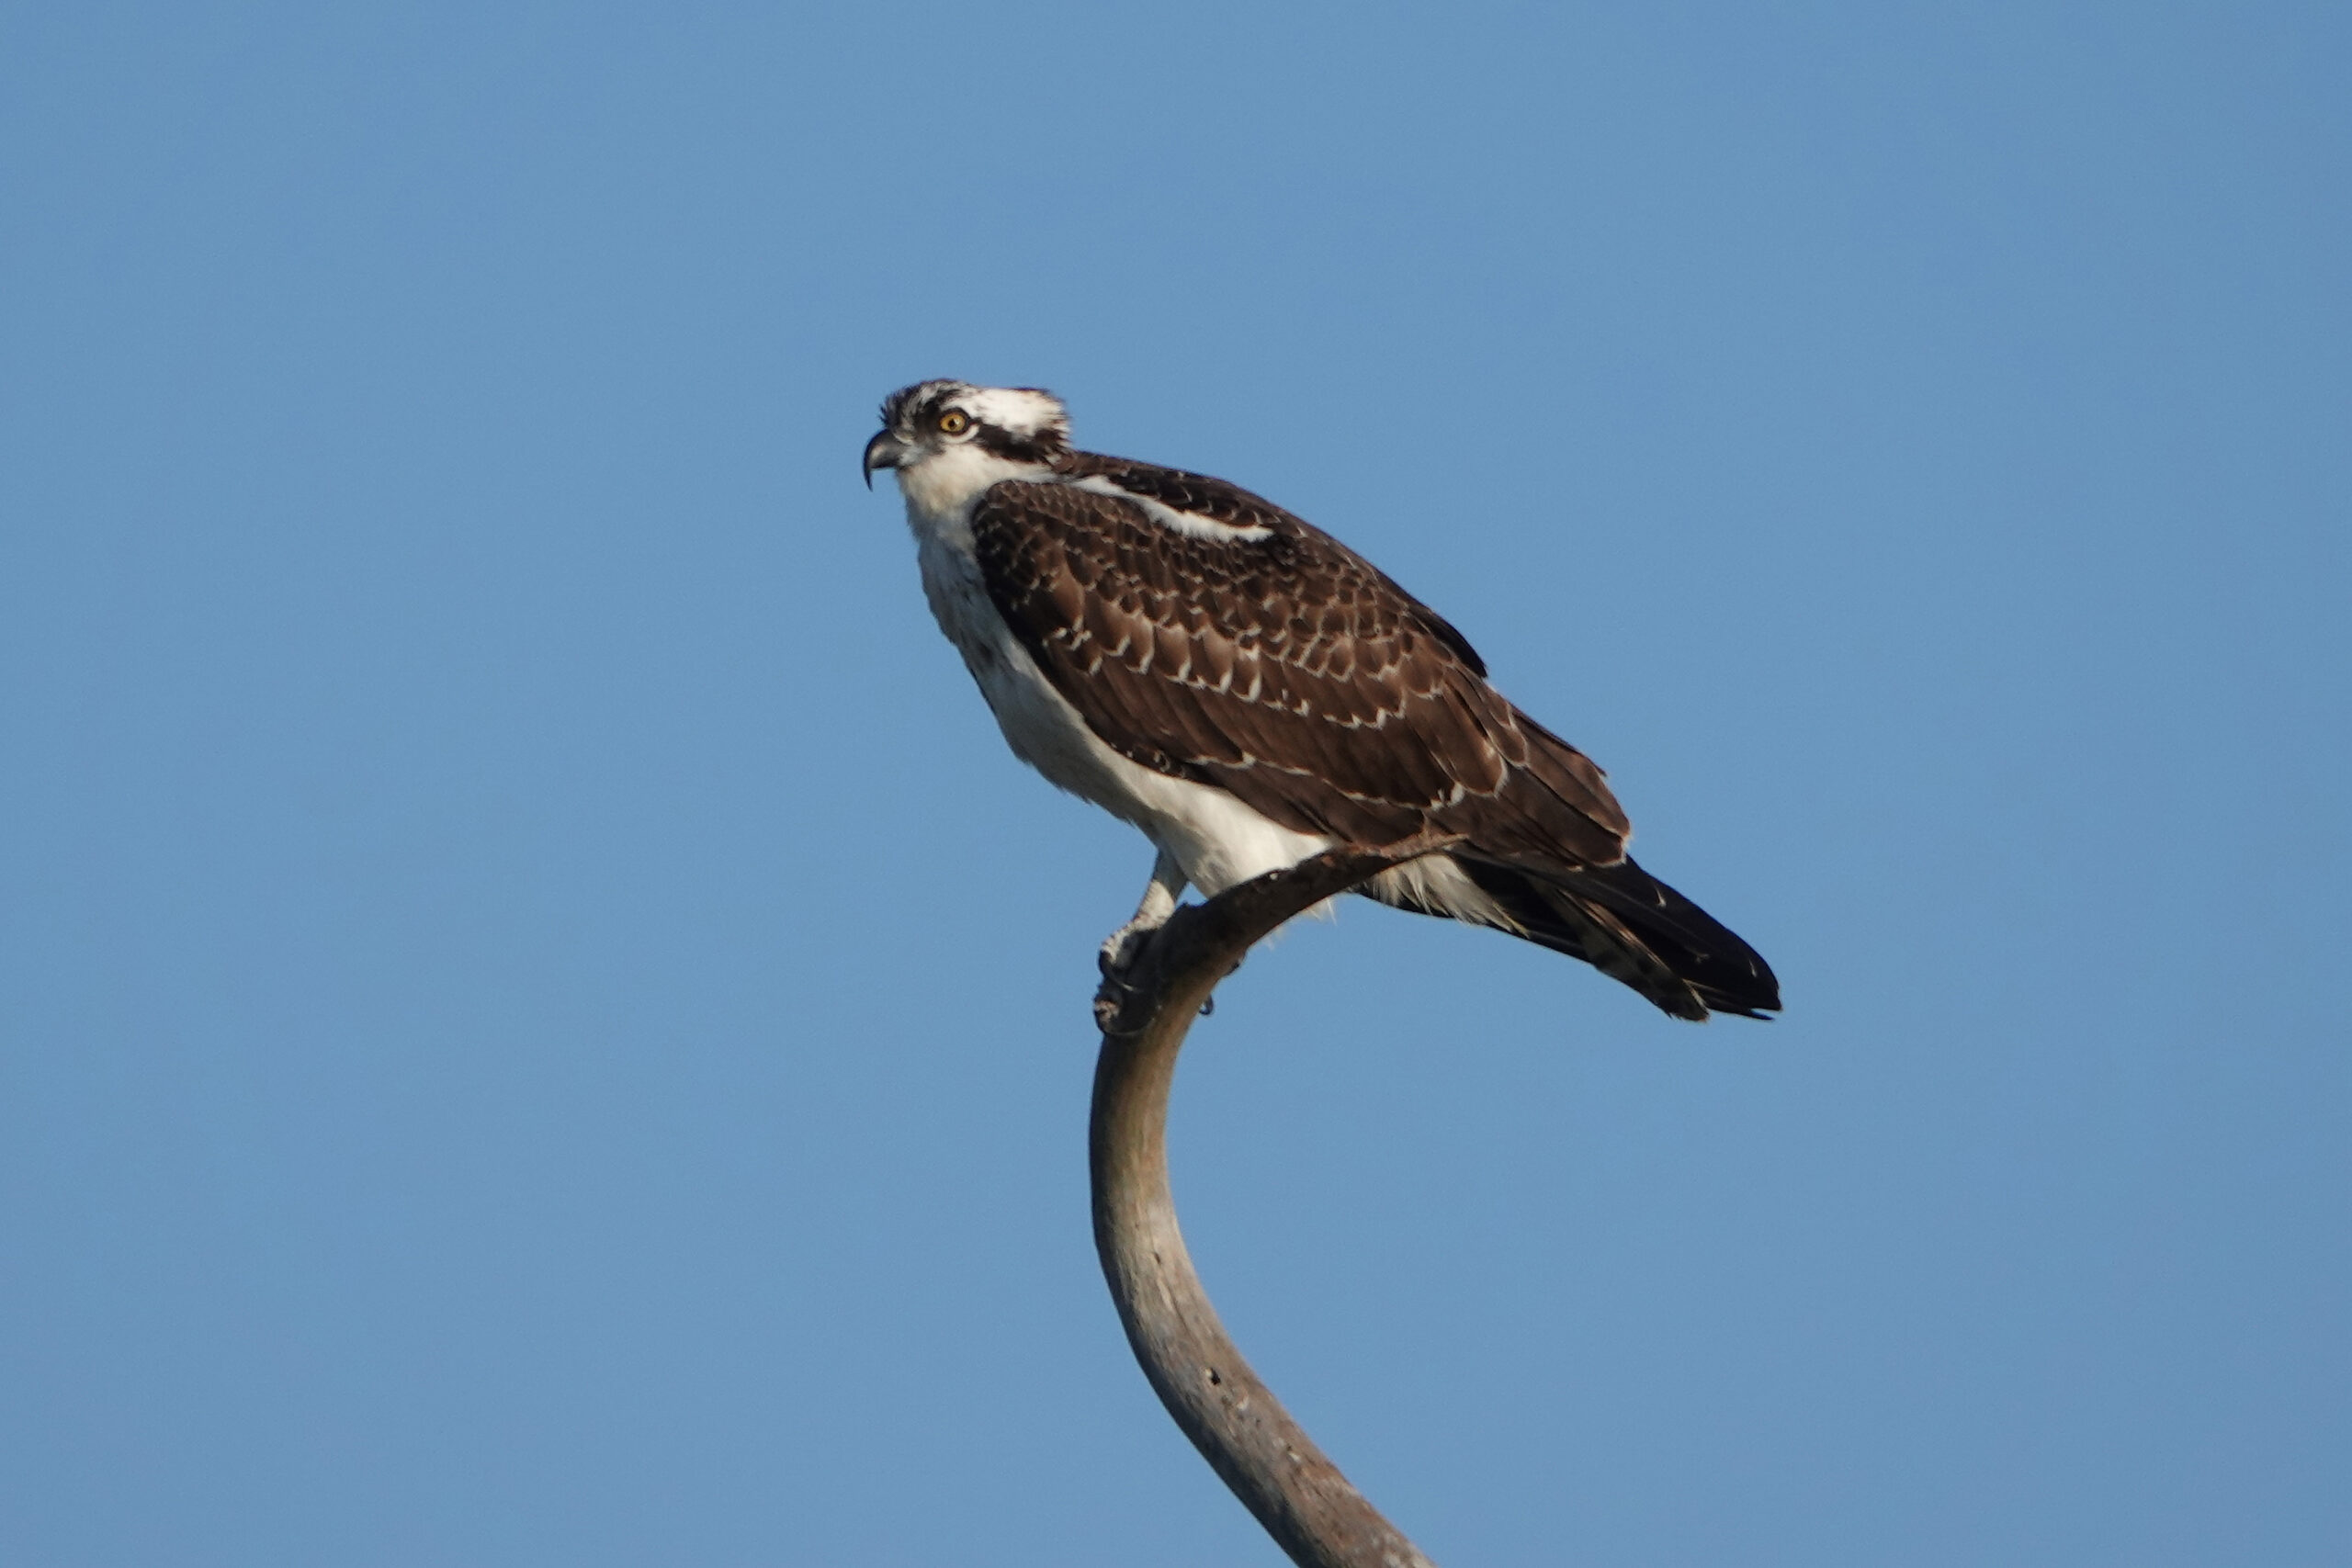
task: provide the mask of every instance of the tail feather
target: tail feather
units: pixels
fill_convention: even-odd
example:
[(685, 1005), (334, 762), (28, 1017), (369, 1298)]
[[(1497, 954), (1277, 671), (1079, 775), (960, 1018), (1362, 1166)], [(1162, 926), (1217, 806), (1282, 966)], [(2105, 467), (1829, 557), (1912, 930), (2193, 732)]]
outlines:
[[(1749, 945), (1686, 897), (1627, 860), (1610, 866), (1536, 871), (1459, 855), (1450, 858), (1508, 919), (1514, 934), (1593, 964), (1673, 1016), (1702, 1021), (1713, 1011), (1759, 1019), (1781, 1007), (1778, 981), (1769, 965)], [(1465, 909), (1442, 908), (1428, 899), (1391, 898), (1387, 901), (1427, 913), (1475, 918)]]

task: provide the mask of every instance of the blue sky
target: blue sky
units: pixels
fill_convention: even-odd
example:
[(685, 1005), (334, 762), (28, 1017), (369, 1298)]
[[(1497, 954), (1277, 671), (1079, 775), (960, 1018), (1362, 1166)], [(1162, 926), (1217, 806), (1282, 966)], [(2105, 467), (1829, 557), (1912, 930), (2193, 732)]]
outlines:
[(2352, 25), (2326, 6), (1736, 7), (27, 7), (0, 14), (0, 1559), (36, 1565), (1278, 1562), (1161, 1414), (1128, 1357), (1091, 1256), (1082, 1181), (1093, 944), (1133, 907), (1148, 850), (1016, 765), (922, 606), (896, 502), (855, 476), (881, 394), (935, 374), (1054, 387), (1088, 446), (1225, 474), (1339, 533), (1462, 626), (1515, 699), (1609, 767), (1648, 864), (1751, 938), (1783, 976), (1785, 1020), (1692, 1028), (1532, 947), (1354, 904), (1251, 960), (1187, 1052), (1172, 1138), (1187, 1235), (1236, 1337), (1328, 1450), (1440, 1562), (2298, 1564), (2352, 1558), (2352, 1068), (2345, 1010), (2352, 557)]

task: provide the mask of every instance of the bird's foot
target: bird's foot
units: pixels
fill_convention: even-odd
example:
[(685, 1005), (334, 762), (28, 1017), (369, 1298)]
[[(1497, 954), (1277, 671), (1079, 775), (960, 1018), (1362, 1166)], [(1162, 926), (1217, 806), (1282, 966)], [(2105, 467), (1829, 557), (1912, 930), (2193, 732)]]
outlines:
[(1104, 940), (1098, 953), (1098, 967), (1106, 981), (1124, 976), (1131, 973), (1152, 936), (1159, 928), (1157, 923), (1148, 924), (1136, 919), (1119, 928)]
[(1109, 1032), (1135, 994), (1132, 977), (1157, 926), (1133, 921), (1110, 934), (1098, 952), (1098, 965), (1102, 977), (1091, 1009), (1099, 1028)]
[[(1158, 926), (1133, 926), (1123, 928), (1105, 941), (1098, 953), (1098, 965), (1102, 977), (1091, 1007), (1099, 1029), (1110, 1032), (1136, 992), (1132, 976)], [(1202, 1002), (1198, 1016), (1208, 1017), (1216, 1010), (1214, 996)]]
[(1099, 1032), (1107, 1034), (1112, 1034), (1131, 994), (1123, 982), (1106, 976), (1099, 987), (1091, 1010)]

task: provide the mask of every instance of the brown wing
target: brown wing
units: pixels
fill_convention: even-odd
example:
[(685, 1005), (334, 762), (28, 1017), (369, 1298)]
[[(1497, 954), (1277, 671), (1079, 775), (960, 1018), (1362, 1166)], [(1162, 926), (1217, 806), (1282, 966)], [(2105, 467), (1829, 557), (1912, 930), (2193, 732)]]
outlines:
[[(1282, 826), (1362, 844), (1387, 843), (1432, 826), (1466, 833), (1481, 856), (1549, 866), (1620, 861), (1628, 827), (1598, 767), (1521, 713), (1486, 682), (1478, 658), (1460, 634), (1359, 557), (1307, 524), (1222, 481), (1108, 459), (1081, 458), (1088, 475), (1235, 532), (1232, 537), (1199, 537), (1156, 523), (1136, 501), (1064, 484), (1004, 482), (986, 493), (973, 517), (976, 553), (993, 603), (1053, 683), (1106, 744), (1143, 766), (1225, 789)], [(1238, 527), (1270, 530), (1251, 540)]]

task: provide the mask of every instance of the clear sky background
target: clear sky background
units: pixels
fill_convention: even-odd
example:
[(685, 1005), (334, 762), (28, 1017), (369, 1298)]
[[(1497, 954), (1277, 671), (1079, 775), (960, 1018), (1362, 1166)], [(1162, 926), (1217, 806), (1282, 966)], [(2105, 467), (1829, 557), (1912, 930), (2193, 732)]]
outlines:
[(856, 479), (879, 397), (931, 375), (1047, 385), (1070, 400), (1081, 445), (1227, 475), (1337, 532), (1464, 628), (1510, 694), (1610, 768), (1648, 863), (1756, 942), (1785, 980), (1786, 1019), (1689, 1027), (1540, 949), (1355, 903), (1252, 959), (1187, 1053), (1172, 1135), (1187, 1233), (1236, 1337), (1335, 1458), (1442, 1563), (2311, 1565), (2352, 1561), (2352, 18), (2324, 4), (2106, 5), (1399, 7), (9, 6), (0, 10), (0, 1562), (51, 1566), (1275, 1563), (1279, 1559), (1162, 1415), (1128, 1355), (1091, 1252), (1082, 1163), (1093, 947), (1141, 889), (1147, 846), (1016, 765), (922, 603), (897, 499)]

